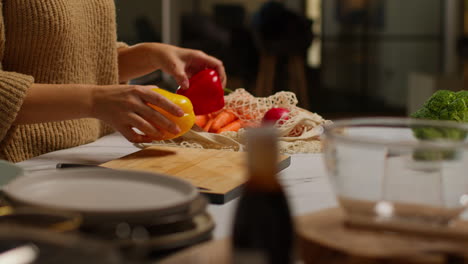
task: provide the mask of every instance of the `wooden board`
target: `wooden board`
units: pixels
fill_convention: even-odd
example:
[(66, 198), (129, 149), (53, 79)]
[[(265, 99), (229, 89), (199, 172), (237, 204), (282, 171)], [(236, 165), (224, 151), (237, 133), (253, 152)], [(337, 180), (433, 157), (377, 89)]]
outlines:
[(222, 240), (217, 240), (206, 242), (201, 244), (175, 253), (166, 258), (154, 263), (165, 264), (178, 264), (182, 263), (199, 264), (228, 264), (232, 263), (231, 258), (231, 243), (230, 239), (226, 239)]
[[(122, 169), (146, 171), (164, 174), (182, 178), (190, 182), (199, 188), (200, 192), (207, 195), (211, 203), (222, 204), (238, 196), (246, 179), (246, 153), (220, 150), (206, 149), (182, 148), (178, 147), (152, 146), (120, 158), (100, 165), (107, 168)], [(290, 165), (290, 157), (282, 155), (279, 161), (279, 170), (284, 169)]]
[[(330, 208), (300, 216), (294, 218), (295, 228), (297, 236), (296, 247), (296, 263), (313, 264), (403, 264), (427, 264), (468, 263), (468, 245), (466, 241), (455, 240), (449, 239), (445, 236), (437, 238), (432, 235), (428, 237), (420, 234), (415, 236), (404, 233), (362, 228), (349, 227), (346, 223), (346, 216), (340, 208)], [(175, 253), (157, 262), (163, 264), (189, 263), (194, 264), (225, 264), (232, 263), (232, 247), (231, 238), (207, 242)], [(461, 230), (468, 228), (468, 221), (457, 221), (450, 228)]]
[(451, 263), (468, 263), (468, 242), (456, 239), (449, 239), (445, 236), (437, 237), (432, 234), (428, 235), (420, 234), (412, 234), (400, 232), (393, 232), (386, 230), (379, 230), (372, 227), (352, 227), (347, 224), (347, 218), (341, 208), (331, 208), (301, 216), (296, 218), (296, 230), (300, 254), (305, 264), (332, 264), (336, 263), (345, 264), (363, 263), (370, 264), (386, 263), (395, 264), (413, 264), (432, 263), (436, 264)]
[[(344, 224), (345, 218), (342, 209), (332, 208), (295, 217), (295, 226), (297, 237), (296, 248), (296, 263), (313, 264), (436, 264), (457, 263), (468, 263), (463, 254), (466, 250), (466, 245), (462, 243), (442, 241), (431, 238), (404, 236), (391, 232), (378, 232), (370, 230), (349, 228)], [(231, 238), (207, 242), (175, 253), (157, 262), (163, 264), (189, 263), (194, 264), (225, 264), (232, 263), (232, 249)]]

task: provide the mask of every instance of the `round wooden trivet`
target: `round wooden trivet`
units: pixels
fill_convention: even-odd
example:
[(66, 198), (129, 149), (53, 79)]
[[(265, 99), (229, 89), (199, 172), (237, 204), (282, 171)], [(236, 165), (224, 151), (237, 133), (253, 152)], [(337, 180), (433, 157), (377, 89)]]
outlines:
[(207, 242), (193, 247), (182, 251), (164, 259), (158, 262), (160, 264), (178, 264), (182, 263), (193, 264), (226, 264), (230, 263), (230, 258), (231, 246), (229, 238), (224, 240), (219, 240)]
[(298, 238), (299, 253), (305, 264), (331, 264), (338, 263), (342, 264), (355, 263), (363, 264), (386, 263), (390, 264), (397, 263), (415, 264), (426, 263), (468, 263), (468, 240), (451, 239), (405, 233), (352, 227), (346, 224), (345, 216), (342, 210), (338, 208), (334, 208), (317, 212), (296, 218), (296, 227)]

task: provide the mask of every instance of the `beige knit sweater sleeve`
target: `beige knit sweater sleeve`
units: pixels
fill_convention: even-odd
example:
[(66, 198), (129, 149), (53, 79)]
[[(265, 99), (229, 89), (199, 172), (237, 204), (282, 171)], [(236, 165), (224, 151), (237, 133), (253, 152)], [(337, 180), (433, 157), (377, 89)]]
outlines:
[(122, 48), (126, 48), (130, 46), (124, 42), (122, 42), (118, 41), (116, 44), (116, 48), (118, 49)]
[(5, 49), (5, 31), (3, 15), (1, 11), (4, 9), (0, 0), (0, 145), (2, 145), (7, 136), (8, 132), (12, 129), (12, 125), (23, 102), (27, 89), (31, 86), (34, 81), (32, 76), (22, 74), (14, 72), (4, 71), (1, 62), (3, 60)]

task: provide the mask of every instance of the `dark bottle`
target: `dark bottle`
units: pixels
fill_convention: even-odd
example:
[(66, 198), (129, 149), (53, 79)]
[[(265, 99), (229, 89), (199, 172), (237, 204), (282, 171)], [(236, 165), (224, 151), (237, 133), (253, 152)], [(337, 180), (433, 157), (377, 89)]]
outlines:
[(248, 159), (248, 179), (246, 183), (236, 211), (232, 236), (233, 242), (233, 264), (287, 264), (292, 263), (293, 241), (293, 225), (287, 200), (282, 188), (276, 176), (278, 171), (277, 165), (278, 161), (278, 155), (276, 129), (272, 127), (251, 129), (247, 135)]

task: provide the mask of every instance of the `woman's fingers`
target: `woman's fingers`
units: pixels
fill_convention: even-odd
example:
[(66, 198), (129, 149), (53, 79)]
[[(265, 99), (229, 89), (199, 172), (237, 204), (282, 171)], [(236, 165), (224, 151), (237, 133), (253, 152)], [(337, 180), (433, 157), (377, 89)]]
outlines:
[(225, 69), (223, 63), (218, 59), (203, 52), (199, 51), (195, 51), (193, 54), (194, 57), (190, 63), (191, 64), (188, 68), (192, 69), (192, 75), (193, 74), (206, 68), (212, 68), (216, 70), (221, 80), (223, 87), (225, 87), (227, 79)]
[(127, 127), (121, 127), (116, 129), (129, 141), (133, 143), (149, 143), (153, 141), (149, 136), (139, 134), (132, 129), (133, 128), (129, 126)]
[(226, 85), (227, 80), (224, 66), (222, 62), (214, 57), (211, 56), (207, 56), (208, 69), (209, 68), (214, 68), (217, 72), (221, 80), (223, 87), (227, 86)]
[(187, 74), (185, 71), (185, 65), (180, 61), (179, 61), (175, 63), (174, 62), (172, 70), (171, 68), (169, 73), (182, 88), (183, 89), (188, 89), (189, 87), (189, 82)]
[(153, 108), (148, 105), (147, 102), (157, 107), (162, 109), (172, 115), (177, 116), (183, 116), (184, 114), (183, 110), (178, 106), (168, 99), (160, 94), (153, 91), (150, 89), (155, 87), (143, 87), (137, 87), (137, 91), (139, 96), (135, 103), (129, 105), (133, 105), (132, 111), (138, 116), (130, 115), (132, 125), (148, 135), (152, 135), (152, 133), (158, 133), (156, 128), (167, 131), (173, 134), (176, 134), (180, 133), (180, 129), (175, 123)]
[(172, 121), (167, 118), (162, 114), (155, 110), (149, 106), (142, 102), (142, 106), (135, 110), (135, 111), (138, 115), (149, 123), (154, 125), (155, 126), (160, 129), (165, 130), (173, 134), (177, 134), (180, 133), (180, 128)]
[(216, 70), (220, 77), (223, 87), (226, 85), (226, 73), (222, 61), (199, 50), (180, 48), (175, 46), (158, 44), (153, 44), (153, 54), (156, 55), (153, 59), (158, 61), (160, 66), (163, 71), (171, 75), (182, 88), (185, 89), (189, 88), (189, 79), (198, 72), (207, 68), (212, 68)]
[[(100, 119), (109, 124), (119, 131), (131, 142), (149, 142), (153, 139), (158, 138), (167, 131), (172, 134), (176, 134), (180, 133), (180, 129), (175, 123), (165, 116), (166, 112), (173, 116), (183, 116), (184, 113), (182, 109), (164, 96), (151, 90), (156, 86), (114, 85), (116, 86), (96, 86), (92, 97), (91, 116)], [(140, 135), (131, 129), (132, 127), (136, 128), (140, 131), (145, 135)]]
[(154, 126), (149, 122), (136, 113), (132, 113), (129, 118), (129, 122), (131, 126), (137, 129), (143, 133), (147, 136), (151, 138), (158, 138), (161, 134), (161, 132)]
[(179, 117), (183, 116), (184, 114), (183, 110), (178, 106), (162, 95), (151, 90), (151, 88), (158, 88), (154, 86), (150, 86), (146, 87), (145, 86), (141, 86), (139, 87), (138, 88), (139, 96), (143, 101), (151, 104), (161, 108), (170, 114)]

